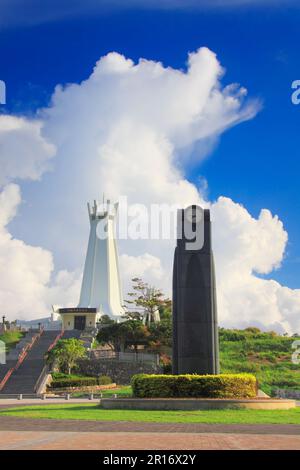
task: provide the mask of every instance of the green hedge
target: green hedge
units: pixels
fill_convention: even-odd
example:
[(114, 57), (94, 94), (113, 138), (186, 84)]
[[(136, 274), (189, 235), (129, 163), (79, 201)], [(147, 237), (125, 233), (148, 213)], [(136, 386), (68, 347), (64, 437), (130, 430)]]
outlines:
[(98, 381), (99, 385), (108, 385), (112, 383), (112, 379), (108, 376), (104, 375), (98, 377)]
[(179, 397), (191, 398), (195, 397), (224, 398), (251, 398), (256, 396), (257, 392), (257, 382), (255, 376), (250, 374), (230, 374), (208, 375), (155, 375), (139, 374), (132, 377), (131, 383), (134, 397), (143, 398), (170, 397), (168, 398)]
[(51, 383), (51, 388), (55, 389), (58, 388), (76, 387), (89, 386), (93, 386), (98, 385), (98, 379), (95, 377), (87, 377), (85, 378), (66, 378), (54, 379)]

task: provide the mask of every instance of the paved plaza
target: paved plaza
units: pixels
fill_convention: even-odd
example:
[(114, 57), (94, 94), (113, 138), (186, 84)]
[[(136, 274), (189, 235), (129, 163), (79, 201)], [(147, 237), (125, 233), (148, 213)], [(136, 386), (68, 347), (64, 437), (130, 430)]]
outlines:
[(231, 425), (187, 423), (148, 423), (63, 420), (31, 419), (15, 417), (0, 416), (0, 450), (57, 450), (61, 449), (70, 450), (163, 450), (186, 450), (213, 450), (276, 449), (280, 450), (289, 449), (295, 449), (300, 450), (300, 425)]

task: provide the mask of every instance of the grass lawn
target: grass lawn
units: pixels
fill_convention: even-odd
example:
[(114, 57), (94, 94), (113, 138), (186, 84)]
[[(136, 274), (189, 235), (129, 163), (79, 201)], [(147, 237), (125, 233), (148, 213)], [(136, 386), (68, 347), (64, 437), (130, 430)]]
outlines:
[(6, 350), (8, 351), (16, 346), (17, 343), (21, 340), (24, 335), (24, 333), (18, 330), (11, 330), (13, 331), (8, 330), (0, 335), (0, 340), (4, 342), (6, 346)]
[(255, 328), (249, 328), (245, 330), (228, 330), (221, 328), (219, 333), (220, 341), (220, 364), (222, 373), (233, 373), (246, 372), (253, 373), (258, 379), (260, 388), (266, 393), (270, 395), (275, 395), (276, 388), (300, 390), (300, 368), (298, 364), (293, 364), (291, 357), (293, 350), (292, 345), (295, 340), (300, 338), (280, 336), (273, 332), (262, 332)]
[(92, 404), (73, 404), (41, 405), (18, 407), (0, 410), (0, 416), (14, 416), (26, 418), (65, 419), (112, 421), (151, 422), (170, 423), (199, 423), (242, 424), (300, 424), (300, 407), (290, 410), (220, 410), (198, 411), (154, 411), (132, 410), (104, 410), (98, 405)]

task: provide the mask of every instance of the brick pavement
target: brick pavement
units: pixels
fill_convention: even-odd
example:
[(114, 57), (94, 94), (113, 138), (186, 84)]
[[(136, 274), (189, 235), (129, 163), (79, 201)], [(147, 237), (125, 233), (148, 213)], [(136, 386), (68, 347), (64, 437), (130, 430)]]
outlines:
[(34, 419), (0, 416), (0, 450), (21, 450), (25, 449), (44, 450), (48, 449), (83, 450), (123, 450), (127, 449), (134, 450), (157, 450), (204, 449), (209, 450), (226, 449), (295, 449), (300, 450), (300, 426), (296, 425), (235, 425), (184, 423), (147, 423), (91, 421)]
[(134, 432), (64, 432), (49, 432), (26, 431), (22, 432), (0, 431), (0, 450), (7, 450), (128, 450), (241, 450), (300, 450), (300, 436), (284, 435), (270, 435), (218, 433), (175, 433), (168, 434), (164, 433)]
[(221, 433), (258, 434), (270, 435), (274, 434), (281, 435), (296, 435), (300, 436), (300, 425), (267, 425), (217, 424), (185, 423), (149, 423), (137, 422), (115, 421), (77, 420), (36, 419), (32, 419), (12, 416), (0, 416), (0, 431), (50, 431), (71, 432), (75, 429), (81, 433), (88, 432), (124, 432), (128, 433), (133, 432), (164, 433)]
[[(0, 450), (35, 449), (95, 450), (99, 449), (110, 450), (165, 450), (196, 449), (200, 450), (233, 449), (295, 449), (300, 450), (300, 425), (233, 425), (190, 423), (154, 423), (102, 421), (32, 419), (9, 416), (0, 416)], [(0, 409), (6, 406), (0, 404)]]

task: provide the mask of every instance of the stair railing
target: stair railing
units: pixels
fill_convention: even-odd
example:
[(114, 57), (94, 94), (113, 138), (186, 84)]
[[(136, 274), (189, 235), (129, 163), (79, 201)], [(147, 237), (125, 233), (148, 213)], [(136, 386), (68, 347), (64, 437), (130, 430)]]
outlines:
[(2, 390), (6, 383), (7, 382), (14, 371), (15, 370), (13, 366), (12, 368), (9, 369), (0, 383), (0, 391)]
[[(41, 392), (44, 387), (46, 381), (49, 374), (49, 366), (46, 364), (43, 368), (41, 373), (35, 385), (34, 390), (37, 394), (41, 393)], [(49, 347), (47, 351), (48, 354), (55, 346), (56, 346), (57, 342), (61, 339), (64, 334), (64, 329), (62, 328), (61, 330)]]
[(64, 334), (64, 330), (62, 327), (62, 330), (60, 332), (54, 340), (53, 342), (49, 347), (47, 352), (49, 352), (56, 346), (57, 342), (61, 339)]
[(33, 345), (41, 336), (43, 334), (44, 328), (42, 327), (38, 334), (37, 334), (32, 338), (31, 342), (26, 345), (19, 354), (18, 359), (15, 365), (9, 369), (0, 383), (0, 391), (2, 390), (9, 379), (13, 373), (15, 371), (18, 369), (26, 357)]
[(44, 328), (42, 327), (39, 332), (39, 333), (34, 336), (29, 344), (27, 344), (20, 354), (17, 362), (15, 366), (15, 370), (17, 370), (23, 362), (26, 357), (28, 354), (28, 353), (32, 348), (36, 341), (40, 338), (44, 331)]

